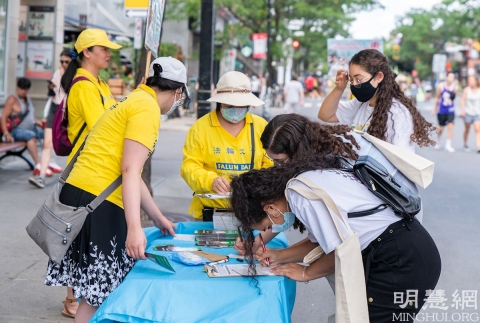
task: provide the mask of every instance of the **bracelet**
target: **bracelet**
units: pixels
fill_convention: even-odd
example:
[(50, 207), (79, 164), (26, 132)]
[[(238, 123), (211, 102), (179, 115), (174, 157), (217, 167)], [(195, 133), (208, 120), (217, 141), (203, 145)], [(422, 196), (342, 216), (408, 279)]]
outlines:
[(305, 276), (304, 278), (305, 274), (305, 271), (307, 267), (308, 266), (304, 266), (302, 273), (302, 281), (306, 284), (310, 283), (308, 282), (310, 281), (305, 281)]

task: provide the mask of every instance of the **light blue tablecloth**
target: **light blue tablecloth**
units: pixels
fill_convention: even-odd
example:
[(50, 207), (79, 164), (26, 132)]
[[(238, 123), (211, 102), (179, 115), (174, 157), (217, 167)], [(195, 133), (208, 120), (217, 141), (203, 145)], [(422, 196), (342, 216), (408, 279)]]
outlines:
[[(124, 281), (106, 300), (91, 319), (90, 323), (125, 322), (150, 322), (173, 323), (207, 322), (211, 323), (236, 322), (246, 323), (251, 322), (269, 323), (290, 322), (296, 294), (296, 282), (279, 276), (258, 277), (259, 289), (255, 287), (250, 278), (244, 277), (220, 278), (209, 278), (203, 270), (203, 266), (187, 266), (170, 260), (177, 274), (168, 272), (150, 260), (143, 261), (139, 260)], [(180, 246), (192, 246), (194, 242), (179, 241), (163, 236), (157, 228), (146, 228), (145, 232), (147, 236), (147, 252), (159, 253), (151, 248), (156, 245), (170, 243)], [(178, 224), (178, 233), (191, 234), (198, 229), (213, 229), (211, 222), (186, 222)], [(283, 232), (267, 245), (273, 248), (284, 248), (289, 245)], [(202, 250), (223, 254), (237, 253), (231, 248), (215, 249), (202, 247)], [(239, 263), (233, 259), (228, 262), (232, 264)]]

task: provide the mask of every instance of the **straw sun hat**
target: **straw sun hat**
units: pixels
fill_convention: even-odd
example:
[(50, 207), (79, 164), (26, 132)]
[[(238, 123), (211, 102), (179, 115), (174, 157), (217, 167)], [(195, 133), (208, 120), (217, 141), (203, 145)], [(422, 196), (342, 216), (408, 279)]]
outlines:
[(221, 103), (233, 106), (260, 106), (264, 104), (264, 102), (251, 93), (251, 85), (250, 81), (246, 75), (240, 72), (235, 71), (231, 71), (224, 74), (218, 81), (216, 94), (206, 101)]

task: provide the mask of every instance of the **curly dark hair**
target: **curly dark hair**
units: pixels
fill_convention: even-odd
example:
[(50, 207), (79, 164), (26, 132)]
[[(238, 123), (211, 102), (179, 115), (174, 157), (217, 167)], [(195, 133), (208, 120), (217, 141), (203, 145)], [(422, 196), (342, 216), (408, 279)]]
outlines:
[[(268, 123), (261, 137), (263, 148), (277, 154), (284, 153), (288, 155), (290, 161), (294, 161), (304, 159), (313, 154), (318, 154), (322, 155), (331, 154), (355, 160), (359, 157), (353, 148), (361, 149), (353, 136), (349, 134), (351, 128), (345, 125), (322, 125), (298, 114), (283, 114), (275, 117)], [(341, 136), (351, 141), (349, 142), (343, 142)]]
[(410, 137), (410, 143), (416, 143), (421, 147), (435, 145), (435, 141), (431, 140), (429, 136), (436, 131), (436, 127), (425, 119), (416, 108), (411, 99), (405, 96), (397, 82), (395, 81), (396, 75), (391, 69), (385, 56), (377, 50), (373, 49), (365, 49), (354, 55), (350, 61), (349, 65), (358, 65), (364, 70), (373, 76), (381, 72), (384, 74), (384, 79), (378, 86), (376, 94), (376, 103), (372, 115), (370, 125), (367, 131), (369, 134), (382, 140), (386, 139), (388, 113), (393, 116), (390, 110), (394, 99), (396, 99), (405, 106), (412, 116), (414, 131)]
[[(302, 173), (312, 170), (321, 170), (341, 167), (338, 159), (332, 154), (324, 155), (314, 154), (306, 158), (289, 163), (269, 168), (251, 170), (233, 178), (231, 184), (232, 194), (230, 199), (231, 207), (236, 217), (240, 223), (239, 230), (242, 234), (246, 259), (249, 264), (249, 274), (253, 276), (256, 275), (252, 250), (255, 238), (252, 230), (252, 226), (261, 222), (267, 217), (267, 213), (262, 209), (265, 204), (274, 202), (285, 198), (285, 189), (289, 180)], [(305, 231), (305, 226), (296, 218), (293, 226), (301, 232)]]

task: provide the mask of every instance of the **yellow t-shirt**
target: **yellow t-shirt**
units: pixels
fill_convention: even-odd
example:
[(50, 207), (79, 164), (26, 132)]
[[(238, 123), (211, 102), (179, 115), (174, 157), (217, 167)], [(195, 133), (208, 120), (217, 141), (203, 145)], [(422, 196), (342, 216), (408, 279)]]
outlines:
[(67, 98), (68, 106), (68, 126), (67, 128), (69, 140), (73, 143), (85, 121), (87, 125), (83, 131), (67, 160), (67, 164), (71, 159), (97, 121), (102, 116), (106, 109), (114, 105), (116, 102), (112, 95), (108, 86), (100, 77), (96, 78), (86, 69), (78, 68), (75, 78), (82, 76), (86, 77), (89, 81), (83, 80), (78, 82), (71, 88)]
[[(247, 113), (245, 125), (236, 138), (220, 125), (216, 111), (213, 111), (195, 122), (188, 132), (183, 151), (184, 155), (181, 170), (181, 176), (195, 193), (213, 193), (212, 184), (215, 177), (222, 176), (229, 180), (231, 175), (238, 175), (249, 170), (251, 161), (251, 133), (250, 126), (253, 121), (254, 131), (255, 148), (254, 169), (272, 167), (273, 163), (262, 147), (260, 138), (267, 124), (266, 119)], [(202, 218), (202, 211), (203, 207), (216, 208), (229, 208), (229, 199), (208, 199), (193, 197), (189, 212), (196, 218)]]
[[(68, 183), (97, 196), (121, 174), (122, 157), (124, 146), (124, 139), (134, 140), (142, 144), (152, 152), (156, 143), (161, 120), (160, 111), (155, 92), (149, 87), (142, 84), (139, 89), (135, 90), (110, 108), (103, 114), (90, 132), (87, 141), (67, 179)], [(106, 199), (123, 208), (121, 185)]]

